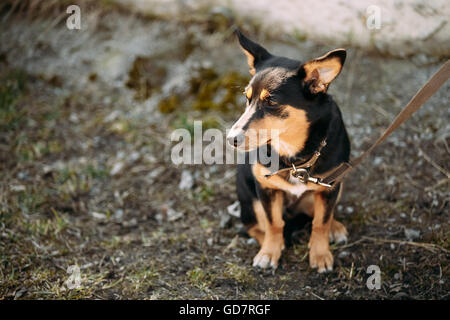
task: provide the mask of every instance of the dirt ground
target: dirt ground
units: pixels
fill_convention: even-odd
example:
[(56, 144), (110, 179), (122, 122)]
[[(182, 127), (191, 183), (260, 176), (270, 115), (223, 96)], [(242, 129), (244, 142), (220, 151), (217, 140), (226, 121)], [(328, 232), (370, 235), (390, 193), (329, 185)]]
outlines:
[[(242, 223), (226, 209), (236, 201), (234, 165), (174, 165), (171, 161), (171, 132), (178, 127), (193, 130), (193, 120), (202, 120), (204, 126), (225, 131), (239, 115), (242, 108), (242, 92), (249, 78), (245, 58), (232, 34), (233, 21), (224, 13), (207, 12), (177, 21), (135, 14), (117, 5), (101, 6), (82, 1), (88, 7), (87, 28), (77, 31), (65, 28), (65, 6), (38, 7), (34, 13), (27, 7), (14, 7), (15, 1), (6, 1), (0, 10), (0, 299), (429, 299), (449, 299), (450, 279), (449, 187), (450, 169), (449, 82), (379, 148), (345, 182), (345, 190), (335, 216), (347, 226), (350, 234), (348, 243), (331, 247), (336, 262), (332, 273), (320, 274), (308, 267), (308, 225), (296, 233), (296, 243), (284, 251), (279, 268), (274, 272), (253, 269), (251, 263), (258, 250), (256, 243), (242, 235)], [(348, 50), (348, 57), (342, 73), (329, 89), (342, 109), (352, 144), (352, 156), (358, 155), (377, 137), (404, 105), (446, 59), (423, 55), (402, 59), (344, 45)], [(333, 48), (296, 35), (266, 36), (259, 32), (257, 24), (236, 20), (246, 33), (264, 44), (271, 52), (303, 60), (321, 55)], [(369, 290), (366, 285), (369, 265), (377, 265), (381, 271), (381, 289)], [(80, 286), (70, 287), (73, 272), (67, 269), (74, 264), (80, 268)], [(193, 179), (180, 190), (181, 176)]]

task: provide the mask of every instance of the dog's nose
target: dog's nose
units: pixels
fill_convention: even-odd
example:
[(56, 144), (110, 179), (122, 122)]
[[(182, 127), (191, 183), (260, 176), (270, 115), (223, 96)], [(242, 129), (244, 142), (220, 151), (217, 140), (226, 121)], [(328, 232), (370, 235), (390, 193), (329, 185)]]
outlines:
[(240, 134), (239, 135), (230, 137), (227, 138), (228, 143), (232, 146), (237, 147), (243, 143), (244, 139), (244, 135)]

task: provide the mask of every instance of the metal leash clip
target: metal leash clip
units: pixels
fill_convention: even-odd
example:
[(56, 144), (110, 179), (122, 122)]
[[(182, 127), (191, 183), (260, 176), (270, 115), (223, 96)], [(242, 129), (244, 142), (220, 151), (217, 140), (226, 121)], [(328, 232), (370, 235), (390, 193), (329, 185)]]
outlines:
[(309, 182), (323, 186), (329, 188), (333, 187), (329, 184), (322, 182), (320, 178), (311, 177), (309, 174), (308, 170), (304, 168), (296, 168), (294, 164), (292, 164), (293, 170), (291, 173), (293, 177), (298, 178), (300, 182), (305, 183), (305, 184)]

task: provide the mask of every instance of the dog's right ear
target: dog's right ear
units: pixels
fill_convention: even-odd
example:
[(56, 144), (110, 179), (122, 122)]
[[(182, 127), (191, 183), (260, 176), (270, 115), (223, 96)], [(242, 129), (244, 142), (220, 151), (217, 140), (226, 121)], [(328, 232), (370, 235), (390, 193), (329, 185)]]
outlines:
[(236, 34), (238, 38), (241, 47), (244, 53), (246, 54), (249, 67), (250, 67), (250, 74), (253, 75), (256, 73), (256, 68), (265, 60), (271, 57), (271, 54), (264, 48), (258, 44), (249, 39), (242, 34), (239, 29), (236, 29)]

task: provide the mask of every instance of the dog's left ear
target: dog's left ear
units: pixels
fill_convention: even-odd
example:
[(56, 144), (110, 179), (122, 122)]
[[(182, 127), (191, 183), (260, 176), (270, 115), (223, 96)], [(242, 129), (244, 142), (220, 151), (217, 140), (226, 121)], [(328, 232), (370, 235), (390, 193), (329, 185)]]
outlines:
[(304, 77), (303, 81), (306, 88), (313, 94), (327, 91), (328, 86), (337, 76), (340, 72), (346, 59), (346, 53), (345, 49), (335, 49), (320, 57), (307, 62), (300, 67), (300, 73), (304, 73)]
[(264, 61), (268, 59), (272, 56), (265, 48), (249, 39), (242, 34), (238, 28), (235, 32), (238, 38), (240, 46), (247, 57), (248, 64), (250, 69), (249, 71), (252, 76), (256, 74), (256, 70), (260, 64)]

